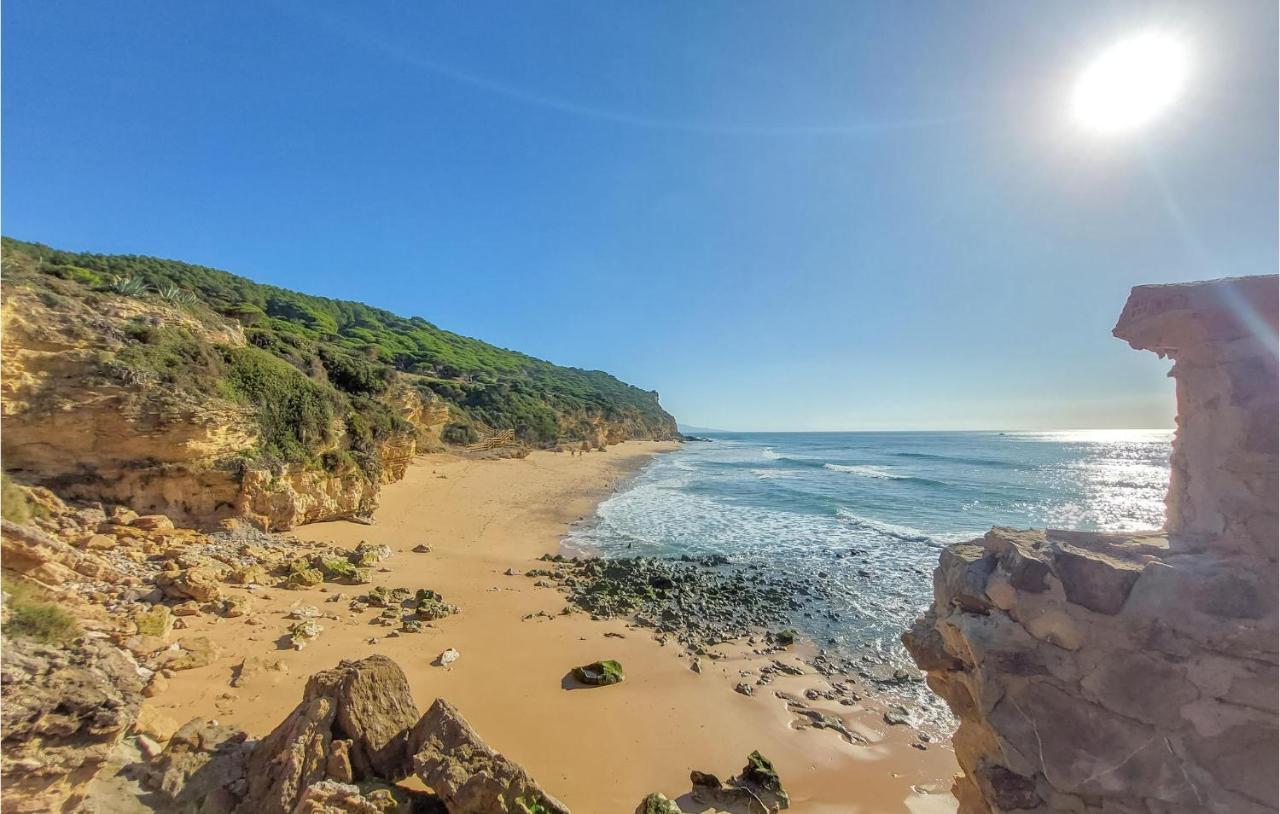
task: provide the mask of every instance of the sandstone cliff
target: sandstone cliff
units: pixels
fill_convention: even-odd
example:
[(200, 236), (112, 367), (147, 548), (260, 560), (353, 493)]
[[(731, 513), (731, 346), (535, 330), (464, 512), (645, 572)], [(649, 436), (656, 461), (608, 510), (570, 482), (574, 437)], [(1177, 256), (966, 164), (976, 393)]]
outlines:
[(5, 239), (1, 410), (4, 469), (23, 482), (48, 486), (65, 497), (124, 504), (143, 514), (166, 514), (180, 524), (209, 526), (233, 516), (276, 531), (307, 522), (368, 514), (375, 507), (381, 485), (399, 479), (416, 453), (448, 444), (463, 446), (505, 428), (521, 444), (553, 446), (564, 440), (598, 447), (630, 438), (675, 438), (674, 420), (658, 406), (657, 397), (600, 372), (563, 368), (366, 306), (317, 298), (262, 285), (215, 270), (151, 258), (73, 254)]
[(1178, 420), (1165, 530), (1136, 535), (994, 529), (985, 538), (946, 549), (934, 577), (935, 604), (903, 639), (913, 656), (961, 722), (953, 740), (961, 770), (954, 788), (963, 812), (1063, 811), (1074, 812), (1266, 812), (1277, 808), (1277, 424), (1277, 279), (1266, 277), (1135, 288), (1114, 332), (1133, 346), (1175, 359)]

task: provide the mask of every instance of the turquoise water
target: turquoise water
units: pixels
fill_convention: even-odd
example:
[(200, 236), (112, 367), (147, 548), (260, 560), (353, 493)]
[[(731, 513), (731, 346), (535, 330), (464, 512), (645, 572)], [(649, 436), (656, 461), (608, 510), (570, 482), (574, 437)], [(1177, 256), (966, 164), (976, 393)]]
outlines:
[(824, 586), (817, 605), (797, 615), (796, 628), (837, 651), (900, 663), (905, 657), (897, 637), (931, 600), (931, 574), (943, 545), (979, 536), (993, 525), (1118, 530), (1153, 528), (1162, 525), (1172, 431), (1077, 431), (1049, 432), (713, 434), (711, 442), (688, 442), (677, 452), (660, 456), (625, 489), (601, 504), (593, 521), (571, 531), (566, 547), (607, 556), (668, 556), (721, 553), (740, 563), (755, 563)]

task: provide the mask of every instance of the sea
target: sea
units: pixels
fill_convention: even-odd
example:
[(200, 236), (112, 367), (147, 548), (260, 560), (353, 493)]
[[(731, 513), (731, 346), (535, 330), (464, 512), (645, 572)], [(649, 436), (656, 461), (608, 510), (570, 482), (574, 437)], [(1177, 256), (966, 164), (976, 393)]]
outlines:
[[(1158, 528), (1163, 524), (1172, 430), (1092, 430), (1047, 432), (714, 433), (657, 458), (623, 488), (598, 506), (595, 516), (573, 528), (565, 541), (566, 552), (606, 557), (723, 554), (739, 565), (760, 564), (775, 573), (824, 585), (820, 607), (797, 612), (793, 627), (833, 653), (893, 667), (911, 664), (898, 637), (931, 602), (931, 575), (942, 549), (950, 543), (977, 538), (994, 525), (1116, 531)], [(935, 699), (919, 684), (916, 712), (940, 720)]]

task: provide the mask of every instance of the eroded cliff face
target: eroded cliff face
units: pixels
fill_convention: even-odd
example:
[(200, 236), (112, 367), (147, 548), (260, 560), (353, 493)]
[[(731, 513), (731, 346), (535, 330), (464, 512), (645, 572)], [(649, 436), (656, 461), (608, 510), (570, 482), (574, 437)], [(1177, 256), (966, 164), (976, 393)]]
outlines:
[(141, 323), (183, 328), (212, 345), (242, 347), (246, 340), (238, 326), (224, 322), (207, 323), (161, 301), (103, 295), (93, 308), (74, 296), (57, 299), (18, 286), (4, 291), (1, 405), (4, 467), (26, 481), (48, 486), (64, 497), (123, 504), (142, 514), (163, 514), (184, 525), (207, 526), (235, 516), (270, 530), (284, 530), (298, 524), (369, 513), (376, 505), (380, 485), (402, 478), (420, 443), (435, 446), (449, 417), (446, 405), (428, 401), (414, 389), (400, 386), (390, 396), (411, 430), (378, 445), (379, 478), (371, 479), (354, 464), (326, 469), (296, 465), (271, 468), (244, 465), (244, 455), (259, 444), (259, 430), (250, 409), (223, 399), (196, 400), (169, 395), (164, 383), (127, 373), (112, 377), (109, 357), (124, 346), (124, 326)]
[(961, 770), (954, 787), (963, 812), (1063, 811), (1074, 812), (1265, 812), (1277, 808), (1277, 635), (1277, 278), (1265, 277), (1135, 288), (1114, 332), (1120, 339), (1174, 359), (1178, 411), (1166, 529), (1141, 535), (994, 529), (982, 539), (948, 547), (934, 576), (935, 603), (903, 639), (915, 659), (961, 722), (953, 740)]

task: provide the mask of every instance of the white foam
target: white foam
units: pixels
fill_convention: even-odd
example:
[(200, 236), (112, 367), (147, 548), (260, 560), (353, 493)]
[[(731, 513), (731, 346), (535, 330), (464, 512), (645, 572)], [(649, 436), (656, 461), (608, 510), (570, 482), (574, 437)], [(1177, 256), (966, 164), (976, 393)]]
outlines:
[(845, 465), (826, 463), (823, 467), (828, 470), (881, 479), (897, 480), (908, 479), (909, 476), (895, 474), (882, 467), (867, 465)]
[(859, 515), (847, 509), (841, 508), (837, 510), (837, 515), (845, 522), (851, 525), (869, 530), (907, 542), (932, 542), (933, 538), (921, 530), (905, 526), (877, 520)]

